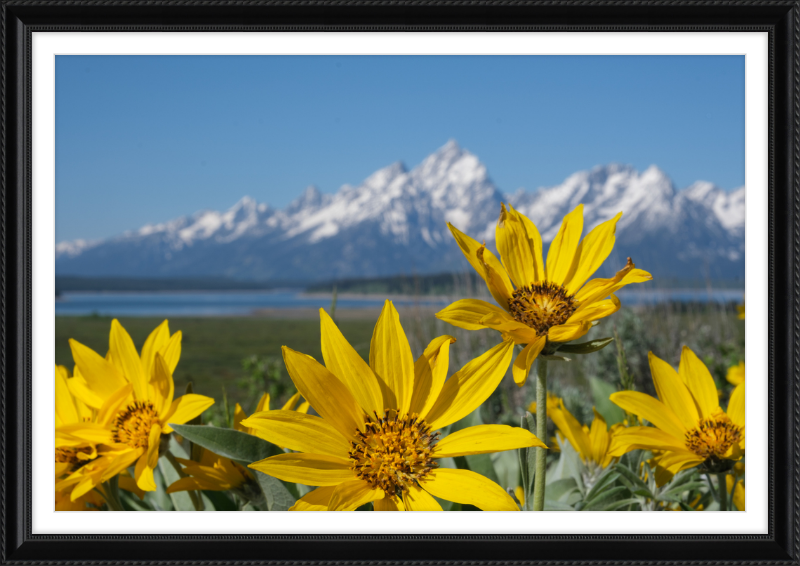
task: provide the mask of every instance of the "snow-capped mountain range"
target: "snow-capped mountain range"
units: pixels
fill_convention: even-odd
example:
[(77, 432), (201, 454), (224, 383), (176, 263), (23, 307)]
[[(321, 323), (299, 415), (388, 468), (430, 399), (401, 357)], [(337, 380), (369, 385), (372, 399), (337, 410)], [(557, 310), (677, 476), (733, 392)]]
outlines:
[(636, 264), (657, 276), (685, 279), (744, 279), (744, 186), (730, 193), (702, 180), (678, 191), (665, 173), (653, 165), (642, 173), (629, 166), (613, 164), (575, 173), (558, 186), (506, 195), (493, 184), (484, 165), (474, 155), (451, 140), (410, 171), (399, 161), (376, 172), (358, 186), (345, 185), (335, 194), (322, 194), (313, 185), (282, 211), (245, 197), (225, 212), (203, 211), (96, 242), (78, 240), (56, 244), (56, 273), (62, 275), (138, 277), (175, 277), (208, 276), (244, 279), (314, 281), (340, 278), (467, 271), (468, 267), (447, 228), (447, 221), (473, 237), (493, 246), (494, 230), (502, 201), (510, 203), (534, 221), (546, 242), (554, 237), (565, 214), (582, 202), (584, 206), (584, 232), (621, 211), (625, 212), (617, 227), (617, 244), (599, 275), (614, 273), (630, 255)]

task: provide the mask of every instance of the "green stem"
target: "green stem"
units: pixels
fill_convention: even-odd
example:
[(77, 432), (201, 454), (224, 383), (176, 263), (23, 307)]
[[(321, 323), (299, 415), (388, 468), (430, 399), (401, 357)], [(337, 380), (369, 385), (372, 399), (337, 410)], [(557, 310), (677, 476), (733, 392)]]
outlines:
[[(547, 393), (547, 361), (540, 356), (537, 361), (537, 371), (536, 394), (537, 403), (536, 418), (536, 435), (541, 441), (546, 443), (547, 433), (547, 413), (546, 409)], [(541, 511), (544, 509), (546, 465), (546, 458), (547, 454), (546, 449), (540, 447), (536, 449), (535, 472), (533, 498), (533, 511)]]
[(728, 511), (728, 506), (726, 474), (724, 473), (718, 473), (717, 476), (718, 485), (718, 489), (719, 497), (718, 495), (720, 510), (723, 511)]

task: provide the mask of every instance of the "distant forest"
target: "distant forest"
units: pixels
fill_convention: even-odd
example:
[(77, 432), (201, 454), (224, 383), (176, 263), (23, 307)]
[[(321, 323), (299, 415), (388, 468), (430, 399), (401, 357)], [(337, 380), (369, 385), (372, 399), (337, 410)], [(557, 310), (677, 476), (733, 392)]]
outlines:
[[(56, 295), (66, 292), (145, 292), (168, 291), (232, 291), (290, 289), (304, 290), (310, 293), (331, 293), (335, 287), (338, 293), (410, 295), (450, 295), (457, 294), (470, 295), (476, 287), (484, 284), (473, 271), (461, 274), (447, 273), (424, 275), (401, 275), (373, 278), (351, 278), (318, 282), (285, 280), (251, 281), (222, 278), (97, 278), (66, 276), (56, 276)], [(719, 280), (710, 281), (667, 279), (662, 278), (645, 284), (649, 289), (744, 289), (743, 281)]]

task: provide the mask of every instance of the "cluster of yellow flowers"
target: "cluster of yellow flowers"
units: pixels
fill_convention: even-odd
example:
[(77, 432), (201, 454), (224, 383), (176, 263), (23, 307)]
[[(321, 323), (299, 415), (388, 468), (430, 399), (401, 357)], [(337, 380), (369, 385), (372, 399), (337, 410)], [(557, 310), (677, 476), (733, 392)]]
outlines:
[[(581, 204), (566, 216), (544, 259), (542, 239), (534, 223), (511, 207), (502, 207), (495, 236), (500, 258), (475, 240), (448, 225), (465, 257), (485, 282), (496, 304), (474, 299), (460, 299), (437, 314), (438, 319), (468, 330), (491, 328), (501, 333), (499, 343), (448, 377), (452, 335), (438, 336), (415, 361), (396, 308), (387, 300), (373, 332), (368, 363), (359, 356), (327, 313), (320, 309), (323, 364), (305, 354), (283, 347), (284, 364), (298, 392), (280, 409), (272, 410), (266, 394), (249, 418), (237, 404), (233, 423), (235, 430), (264, 439), (279, 450), (267, 458), (242, 463), (197, 446), (188, 459), (170, 455), (171, 426), (192, 422), (215, 402), (211, 398), (191, 393), (175, 398), (173, 374), (181, 354), (181, 332), (171, 334), (166, 320), (148, 336), (139, 354), (126, 330), (113, 320), (106, 357), (71, 339), (70, 344), (75, 364), (71, 377), (66, 367), (56, 366), (55, 497), (57, 510), (121, 508), (118, 487), (141, 496), (158, 488), (153, 473), (161, 455), (174, 459), (180, 477), (166, 488), (167, 493), (229, 490), (250, 501), (259, 487), (254, 471), (291, 484), (314, 487), (296, 500), (291, 510), (353, 510), (371, 502), (374, 510), (442, 511), (441, 500), (488, 510), (519, 510), (527, 493), (519, 488), (514, 495), (478, 472), (441, 466), (442, 459), (512, 450), (535, 449), (536, 461), (531, 509), (543, 510), (547, 449), (547, 415), (558, 430), (549, 441), (551, 453), (569, 444), (585, 465), (589, 485), (628, 452), (645, 449), (653, 454), (648, 465), (660, 486), (686, 468), (698, 467), (707, 474), (717, 474), (721, 501), (732, 491), (736, 507), (744, 508), (743, 467), (730, 474), (745, 449), (744, 364), (731, 368), (727, 379), (736, 386), (724, 412), (720, 407), (718, 390), (708, 369), (694, 353), (684, 346), (678, 371), (651, 352), (648, 357), (657, 398), (637, 391), (618, 391), (609, 398), (639, 425), (623, 422), (610, 427), (596, 410), (590, 426), (583, 425), (566, 409), (564, 401), (547, 393), (547, 360), (563, 359), (557, 352), (589, 353), (599, 348), (590, 344), (570, 344), (622, 306), (615, 293), (625, 285), (652, 280), (629, 259), (615, 277), (590, 279), (612, 251), (619, 214), (590, 231), (582, 240), (583, 212)], [(536, 402), (528, 408), (537, 418), (535, 435), (529, 428), (484, 423), (447, 434), (450, 425), (469, 415), (493, 394), (510, 367), (515, 384), (523, 386), (538, 357)]]

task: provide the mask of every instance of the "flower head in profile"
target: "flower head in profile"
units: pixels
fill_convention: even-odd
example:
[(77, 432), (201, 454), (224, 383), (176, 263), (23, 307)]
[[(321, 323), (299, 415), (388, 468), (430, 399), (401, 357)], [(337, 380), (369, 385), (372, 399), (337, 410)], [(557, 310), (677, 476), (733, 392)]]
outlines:
[[(594, 418), (590, 426), (582, 425), (565, 406), (563, 399), (548, 393), (547, 402), (547, 415), (553, 422), (561, 435), (579, 455), (584, 464), (592, 471), (604, 469), (616, 459), (609, 454), (610, 443), (616, 431), (625, 427), (621, 425), (615, 425), (609, 428), (604, 418), (593, 408)], [(530, 405), (529, 410), (535, 414), (536, 410), (536, 402)]]
[(562, 225), (550, 245), (545, 264), (541, 236), (532, 221), (509, 206), (502, 205), (496, 232), (496, 242), (500, 261), (487, 248), (448, 224), (459, 246), (469, 262), (484, 280), (497, 305), (474, 299), (464, 299), (455, 302), (435, 315), (440, 319), (467, 330), (490, 328), (500, 331), (504, 339), (526, 345), (513, 364), (513, 378), (518, 385), (525, 384), (532, 362), (550, 344), (566, 343), (584, 336), (595, 321), (613, 314), (621, 307), (614, 293), (625, 285), (651, 280), (650, 274), (636, 267), (629, 257), (626, 266), (610, 279), (589, 279), (608, 257), (614, 246), (616, 224), (622, 213), (594, 228), (581, 240), (583, 228), (583, 205), (579, 205), (563, 219)]
[(527, 430), (501, 425), (481, 425), (463, 429), (440, 440), (439, 430), (469, 415), (494, 392), (506, 371), (512, 355), (513, 343), (504, 342), (470, 362), (447, 380), (451, 336), (436, 337), (415, 362), (395, 308), (388, 300), (374, 329), (368, 365), (347, 342), (330, 317), (321, 309), (322, 351), (325, 367), (309, 356), (284, 347), (283, 352), (287, 370), (299, 392), (314, 408), (320, 417), (284, 410), (259, 412), (241, 423), (255, 430), (257, 435), (272, 443), (297, 452), (276, 455), (249, 466), (281, 480), (319, 487), (298, 500), (291, 510), (352, 510), (372, 501), (376, 510), (442, 510), (435, 497), (488, 510), (518, 510), (518, 506), (500, 485), (470, 470), (441, 468), (439, 459), (545, 445)]
[(724, 412), (720, 407), (716, 385), (707, 367), (689, 348), (683, 347), (678, 373), (666, 362), (649, 353), (650, 368), (658, 399), (640, 392), (622, 391), (612, 394), (610, 399), (624, 410), (652, 423), (653, 427), (631, 427), (617, 432), (612, 441), (610, 452), (615, 457), (635, 449), (645, 449), (658, 453), (657, 464), (670, 474), (695, 466), (702, 466), (703, 470), (713, 473), (727, 472), (743, 456), (745, 448), (745, 392), (743, 384), (735, 389)]
[(76, 367), (76, 376), (69, 380), (68, 389), (73, 396), (96, 413), (96, 421), (59, 428), (56, 437), (56, 448), (71, 447), (82, 441), (102, 445), (96, 457), (63, 480), (76, 484), (71, 497), (77, 498), (135, 463), (134, 477), (139, 488), (146, 491), (156, 491), (153, 471), (158, 459), (162, 438), (172, 432), (170, 423), (183, 424), (199, 415), (214, 403), (214, 399), (196, 394), (187, 394), (174, 399), (174, 384), (172, 374), (179, 360), (181, 349), (181, 333), (170, 334), (167, 320), (154, 330), (145, 342), (140, 355), (131, 338), (116, 318), (111, 325), (109, 353), (105, 358), (75, 340), (69, 340)]

